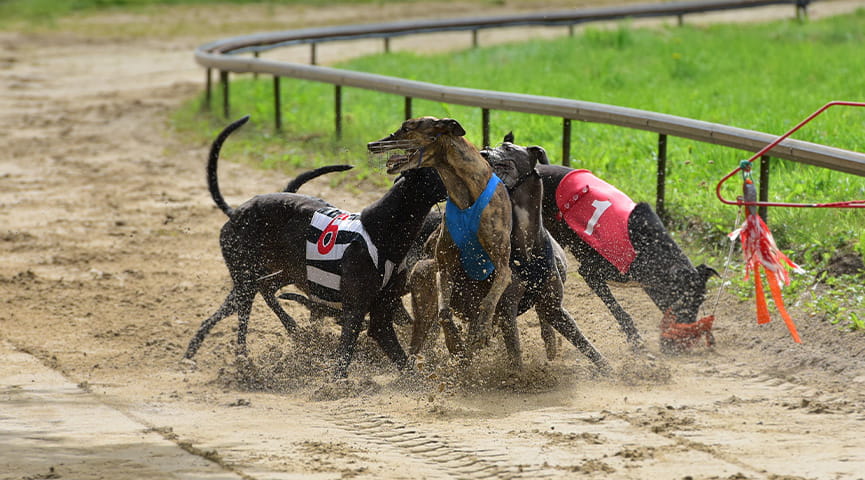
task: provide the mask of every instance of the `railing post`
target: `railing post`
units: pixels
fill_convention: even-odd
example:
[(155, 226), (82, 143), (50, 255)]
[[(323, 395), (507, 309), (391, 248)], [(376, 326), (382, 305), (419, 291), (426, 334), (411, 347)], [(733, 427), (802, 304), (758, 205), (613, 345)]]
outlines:
[(405, 120), (412, 118), (412, 98), (410, 97), (405, 97), (404, 108)]
[(683, 14), (679, 14), (678, 16), (677, 14), (677, 25), (680, 27), (682, 27), (684, 23), (684, 16)]
[(204, 110), (211, 111), (212, 92), (211, 68), (206, 68), (206, 78), (205, 97)]
[(335, 85), (335, 90), (334, 94), (335, 102), (335, 131), (337, 140), (342, 138), (342, 117), (341, 113), (342, 107), (342, 87), (339, 85)]
[(229, 91), (229, 75), (228, 71), (222, 70), (220, 72), (220, 80), (222, 88), (223, 104), (223, 113), (225, 118), (228, 119), (230, 116)]
[(485, 148), (490, 146), (490, 111), (486, 108), (482, 108), (482, 143)]
[[(254, 51), (253, 53), (253, 57), (256, 59), (257, 59), (261, 56), (260, 55), (259, 51)], [(256, 79), (258, 78), (258, 74), (257, 72), (253, 72), (253, 78)]]
[(811, 0), (796, 0), (796, 19), (800, 21), (807, 19), (807, 7)]
[(316, 65), (317, 63), (317, 44), (314, 42), (309, 45), (311, 46), (310, 53), (310, 64), (312, 65)]
[[(770, 157), (767, 155), (762, 155), (760, 161), (760, 170), (759, 187), (758, 200), (762, 202), (768, 201), (769, 182), (770, 162)], [(768, 221), (767, 215), (768, 211), (765, 205), (758, 206), (758, 214), (764, 221)]]
[(391, 49), (390, 48), (390, 37), (384, 37), (384, 53), (390, 53)]
[(273, 78), (274, 104), (275, 120), (275, 131), (281, 131), (282, 127), (281, 102), (281, 78), (275, 75)]
[(659, 134), (658, 141), (657, 172), (656, 197), (656, 204), (655, 208), (658, 215), (662, 220), (666, 218), (665, 205), (665, 186), (667, 155), (667, 134)]
[(472, 32), (472, 46), (473, 48), (477, 48), (479, 46), (478, 31), (477, 29), (473, 29)]
[(562, 166), (570, 166), (571, 133), (571, 119), (567, 118), (563, 118), (562, 150)]

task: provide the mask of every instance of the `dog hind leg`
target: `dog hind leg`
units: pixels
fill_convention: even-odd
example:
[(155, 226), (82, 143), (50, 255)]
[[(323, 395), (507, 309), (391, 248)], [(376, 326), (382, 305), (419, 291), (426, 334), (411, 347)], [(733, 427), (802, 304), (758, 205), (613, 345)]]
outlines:
[(293, 318), (285, 311), (279, 303), (275, 295), (275, 291), (271, 289), (260, 289), (259, 291), (266, 303), (277, 316), (288, 333), (291, 334), (295, 332), (297, 328), (297, 324)]
[(236, 288), (231, 291), (217, 311), (210, 317), (204, 321), (202, 323), (191, 340), (185, 353), (183, 358), (192, 359), (197, 352), (207, 335), (216, 324), (236, 311), (236, 304), (235, 300), (236, 294)]
[(598, 279), (590, 272), (585, 272), (580, 269), (580, 273), (594, 293), (602, 300), (619, 324), (625, 334), (628, 341), (634, 349), (639, 349), (643, 347), (644, 342), (631, 317), (619, 304), (616, 300), (608, 286), (603, 280)]
[(236, 356), (245, 356), (248, 354), (247, 345), (247, 335), (250, 316), (255, 296), (258, 291), (248, 288), (238, 289), (236, 297), (236, 309), (238, 317), (237, 342)]
[(600, 372), (606, 375), (612, 371), (612, 368), (606, 359), (594, 346), (591, 342), (581, 331), (567, 310), (560, 306), (556, 307), (545, 302), (538, 309), (538, 315), (543, 323), (547, 322), (564, 337), (571, 343), (597, 367)]

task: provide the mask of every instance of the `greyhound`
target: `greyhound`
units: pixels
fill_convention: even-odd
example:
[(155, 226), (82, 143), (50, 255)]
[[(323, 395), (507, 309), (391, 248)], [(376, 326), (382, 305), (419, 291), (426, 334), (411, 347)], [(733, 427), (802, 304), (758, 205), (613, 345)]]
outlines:
[[(435, 249), (435, 263), (439, 277), (440, 304), (439, 317), (447, 334), (455, 331), (451, 308), (470, 323), (466, 346), (458, 342), (451, 345), (467, 361), (486, 344), (498, 309), (504, 317), (499, 323), (503, 330), (511, 358), (520, 358), (515, 313), (516, 305), (499, 305), (500, 298), (513, 299), (514, 295), (502, 296), (513, 285), (510, 265), (512, 212), (506, 188), (494, 174), (490, 166), (464, 137), (466, 132), (457, 121), (449, 118), (421, 117), (405, 121), (397, 131), (382, 139), (368, 144), (368, 150), (374, 154), (404, 149), (408, 154), (393, 156), (387, 162), (388, 173), (399, 173), (422, 167), (432, 167), (437, 170), (447, 190), (448, 202), (445, 212), (445, 221), (436, 238)], [(477, 224), (453, 226), (449, 221), (460, 220), (465, 213), (476, 216)], [(457, 247), (457, 240), (465, 249)]]
[(521, 155), (503, 155), (502, 149), (497, 150), (485, 148), (479, 152), (507, 187), (513, 208), (512, 259), (512, 270), (522, 288), (518, 314), (522, 314), (530, 308), (534, 308), (538, 315), (548, 358), (552, 359), (555, 355), (556, 344), (550, 326), (559, 332), (593, 362), (601, 372), (610, 372), (611, 368), (608, 362), (582, 333), (569, 313), (563, 306), (564, 284), (566, 279), (567, 263), (563, 249), (552, 237), (543, 225), (542, 218), (543, 183), (536, 169), (537, 162), (546, 160), (545, 152), (538, 147), (512, 147), (522, 149)]
[[(596, 246), (592, 246), (570, 226), (563, 208), (567, 209), (581, 193), (566, 192), (567, 175), (580, 171), (563, 166), (551, 165), (542, 147), (522, 147), (514, 144), (513, 133), (505, 135), (503, 144), (491, 150), (502, 161), (509, 161), (518, 164), (527, 162), (526, 156), (538, 157), (537, 169), (544, 186), (543, 211), (543, 225), (562, 245), (566, 246), (580, 263), (579, 272), (593, 292), (601, 298), (618, 322), (633, 347), (642, 348), (644, 342), (631, 317), (617, 302), (609, 289), (608, 282), (638, 282), (664, 315), (661, 337), (662, 350), (673, 353), (693, 344), (696, 336), (706, 333), (707, 341), (711, 342), (711, 317), (696, 319), (705, 297), (707, 280), (718, 272), (703, 264), (695, 267), (670, 236), (659, 217), (647, 203), (635, 203), (627, 218), (626, 231), (633, 248), (627, 269), (621, 267), (628, 253), (604, 256)], [(618, 191), (624, 203), (630, 200)], [(601, 209), (595, 206), (595, 214)], [(603, 210), (597, 216), (602, 218)]]
[[(335, 377), (346, 377), (365, 313), (370, 313), (369, 334), (400, 369), (406, 366), (407, 358), (396, 336), (390, 316), (396, 294), (392, 282), (386, 280), (402, 262), (432, 205), (444, 199), (446, 189), (433, 169), (421, 169), (404, 174), (384, 196), (355, 216), (336, 211), (329, 203), (317, 198), (293, 193), (275, 193), (256, 196), (234, 209), (229, 208), (229, 218), (219, 235), (222, 252), (234, 284), (228, 296), (216, 313), (202, 323), (190, 343), (185, 356), (191, 358), (214, 325), (229, 315), (238, 313), (238, 356), (246, 355), (246, 336), (252, 303), (257, 292), (273, 292), (292, 283), (307, 295), (317, 289), (330, 291), (341, 305), (341, 334), (336, 356)], [(246, 117), (228, 126), (212, 144), (208, 167), (214, 169), (223, 141), (247, 121)], [(331, 252), (344, 251), (341, 263), (319, 258), (315, 265), (307, 265), (307, 252)], [(325, 272), (325, 267), (338, 265), (337, 272)], [(340, 225), (354, 228), (343, 235)], [(341, 243), (347, 237), (358, 240), (348, 243)], [(321, 283), (316, 283), (313, 274), (319, 276)]]

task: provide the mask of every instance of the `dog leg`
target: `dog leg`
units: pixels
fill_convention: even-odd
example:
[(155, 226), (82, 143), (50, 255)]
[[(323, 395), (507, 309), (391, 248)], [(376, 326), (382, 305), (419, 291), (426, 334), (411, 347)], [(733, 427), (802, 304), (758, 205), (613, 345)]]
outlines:
[(564, 287), (558, 275), (554, 275), (549, 277), (546, 283), (546, 290), (549, 294), (542, 297), (536, 306), (536, 310), (541, 324), (549, 324), (571, 343), (592, 362), (605, 375), (611, 373), (612, 369), (609, 363), (587, 338), (583, 334), (570, 314), (562, 305)]
[(295, 321), (282, 307), (279, 303), (275, 295), (275, 292), (270, 290), (259, 290), (266, 303), (277, 316), (288, 333), (291, 334), (295, 332), (297, 325)]
[(547, 360), (554, 360), (557, 355), (557, 341), (555, 329), (547, 321), (541, 320), (539, 322), (541, 337), (544, 343)]
[(339, 344), (336, 354), (336, 368), (333, 376), (338, 379), (347, 377), (347, 370), (353, 356), (359, 334), (362, 329), (364, 314), (362, 310), (358, 313), (345, 306), (341, 321), (342, 326)]
[(426, 259), (418, 262), (411, 271), (409, 278), (409, 284), (414, 320), (410, 345), (410, 353), (415, 356), (420, 352), (426, 342), (429, 330), (433, 326), (437, 314), (438, 300), (435, 294), (438, 290), (434, 288), (436, 284), (437, 267), (435, 261), (431, 259)]
[(236, 356), (245, 356), (248, 354), (246, 341), (250, 315), (254, 299), (257, 292), (252, 289), (243, 289), (238, 291), (236, 303), (238, 319), (237, 340), (237, 345)]
[(517, 322), (517, 318), (519, 303), (517, 300), (523, 296), (524, 292), (524, 288), (517, 282), (512, 282), (503, 294), (503, 299), (499, 302), (497, 311), (498, 322), (502, 331), (505, 345), (508, 355), (510, 363), (509, 367), (513, 370), (523, 370), (521, 347)]
[(579, 272), (593, 292), (602, 300), (619, 324), (632, 348), (638, 350), (644, 348), (644, 342), (632, 319), (629, 315), (618, 303), (612, 294), (607, 284), (602, 280), (597, 279), (589, 272), (584, 272), (581, 267)]
[(612, 368), (606, 359), (594, 346), (589, 339), (585, 337), (567, 310), (560, 306), (551, 308), (545, 305), (539, 305), (538, 314), (542, 322), (547, 322), (572, 344), (595, 365), (599, 372), (606, 375), (612, 372)]
[(203, 342), (205, 337), (218, 322), (234, 313), (236, 310), (235, 296), (236, 298), (236, 289), (233, 289), (226, 298), (223, 303), (216, 312), (202, 323), (191, 340), (183, 357), (187, 359), (192, 359), (197, 352)]
[(444, 334), (446, 345), (451, 355), (459, 358), (463, 361), (468, 361), (472, 352), (468, 351), (465, 344), (462, 340), (459, 330), (453, 320), (453, 313), (450, 307), (450, 303), (452, 292), (452, 282), (446, 270), (438, 269), (439, 301), (438, 322)]
[(386, 297), (380, 304), (378, 302), (373, 305), (370, 311), (370, 321), (368, 331), (368, 335), (375, 340), (390, 359), (401, 370), (405, 368), (407, 364), (407, 357), (398, 339), (393, 324), (392, 315), (392, 301)]
[(468, 343), (469, 356), (478, 351), (486, 345), (489, 339), (491, 327), (492, 327), (496, 309), (503, 294), (511, 282), (512, 278), (512, 272), (506, 261), (501, 265), (496, 265), (495, 277), (489, 291), (480, 304), (478, 311), (478, 319), (470, 324)]

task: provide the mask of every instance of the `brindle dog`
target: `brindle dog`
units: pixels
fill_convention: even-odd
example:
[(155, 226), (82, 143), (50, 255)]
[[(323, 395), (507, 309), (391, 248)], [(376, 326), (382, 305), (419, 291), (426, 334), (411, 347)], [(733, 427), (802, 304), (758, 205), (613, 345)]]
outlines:
[(545, 227), (563, 246), (567, 247), (580, 263), (579, 272), (591, 289), (600, 297), (616, 319), (632, 345), (640, 349), (644, 343), (631, 317), (618, 303), (609, 289), (608, 282), (638, 282), (663, 314), (661, 346), (664, 351), (675, 352), (693, 343), (692, 339), (679, 339), (665, 334), (664, 325), (692, 325), (696, 323), (699, 310), (705, 298), (706, 284), (709, 278), (718, 272), (705, 265), (694, 266), (670, 236), (657, 215), (647, 203), (638, 203), (628, 218), (627, 229), (636, 254), (627, 273), (620, 272), (613, 264), (587, 243), (566, 223), (560, 219), (556, 196), (560, 181), (574, 169), (550, 164), (542, 147), (522, 147), (514, 144), (513, 133), (504, 136), (503, 144), (491, 150), (500, 161), (513, 163), (515, 169), (520, 164), (530, 161), (527, 157), (537, 157), (538, 163), (537, 170), (544, 185), (543, 220)]
[(382, 153), (398, 150), (407, 150), (406, 155), (392, 155), (387, 161), (388, 173), (398, 173), (421, 167), (432, 167), (437, 170), (446, 188), (450, 203), (459, 210), (469, 210), (486, 191), (489, 203), (481, 213), (476, 235), (479, 244), (486, 256), (483, 278), (470, 277), (461, 262), (461, 254), (445, 221), (436, 240), (435, 259), (439, 277), (440, 305), (439, 318), (448, 333), (456, 331), (451, 315), (455, 312), (469, 323), (467, 346), (457, 342), (451, 346), (468, 360), (487, 343), (498, 310), (501, 314), (500, 322), (512, 358), (520, 358), (516, 325), (516, 305), (499, 305), (505, 291), (512, 286), (512, 274), (510, 265), (512, 216), (511, 203), (505, 186), (500, 183), (489, 193), (496, 180), (491, 167), (480, 155), (477, 149), (464, 138), (466, 132), (456, 120), (446, 118), (422, 117), (406, 120), (397, 131), (379, 141), (368, 143), (370, 153)]

